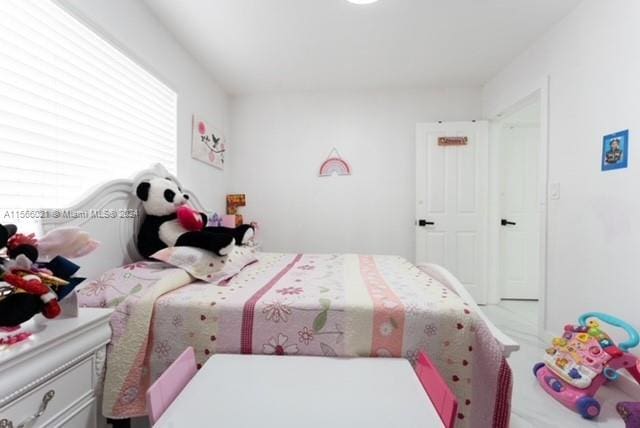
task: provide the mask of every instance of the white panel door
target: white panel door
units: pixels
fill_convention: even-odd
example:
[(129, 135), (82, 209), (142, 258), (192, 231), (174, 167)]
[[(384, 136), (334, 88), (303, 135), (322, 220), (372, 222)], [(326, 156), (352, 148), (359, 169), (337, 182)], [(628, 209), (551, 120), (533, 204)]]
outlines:
[[(488, 125), (486, 121), (417, 124), (416, 147), (416, 262), (428, 262), (442, 265), (456, 276), (480, 305), (486, 303), (487, 262), (488, 146)], [(465, 146), (438, 146), (438, 137), (465, 136), (469, 139)]]
[(500, 207), (502, 223), (500, 230), (500, 285), (501, 299), (538, 299), (539, 255), (539, 234), (537, 200), (538, 202), (538, 161), (540, 130), (538, 126), (521, 125), (504, 127), (501, 131), (500, 140)]

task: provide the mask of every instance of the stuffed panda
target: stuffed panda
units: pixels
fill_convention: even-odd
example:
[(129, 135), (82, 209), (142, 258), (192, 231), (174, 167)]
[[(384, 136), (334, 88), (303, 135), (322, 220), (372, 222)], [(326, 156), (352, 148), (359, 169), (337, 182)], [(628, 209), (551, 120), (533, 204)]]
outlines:
[(179, 246), (188, 246), (201, 248), (212, 252), (220, 256), (227, 256), (236, 245), (242, 245), (252, 238), (254, 233), (253, 227), (249, 225), (243, 225), (235, 229), (220, 227), (204, 227), (207, 222), (206, 214), (194, 212), (195, 220), (187, 223), (179, 214), (180, 210), (185, 210), (189, 196), (183, 193), (177, 183), (170, 178), (156, 177), (138, 183), (135, 190), (137, 197), (141, 200), (146, 215), (141, 226), (138, 236), (138, 250), (143, 257), (148, 258), (156, 252), (166, 247)]

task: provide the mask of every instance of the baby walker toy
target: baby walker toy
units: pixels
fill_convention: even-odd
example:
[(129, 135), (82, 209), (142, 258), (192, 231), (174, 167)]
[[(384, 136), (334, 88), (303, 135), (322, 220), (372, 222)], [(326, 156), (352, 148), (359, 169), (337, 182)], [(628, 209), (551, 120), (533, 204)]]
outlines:
[[(600, 403), (593, 397), (601, 385), (619, 378), (618, 369), (626, 369), (640, 384), (640, 371), (638, 367), (639, 359), (627, 351), (640, 343), (640, 336), (634, 328), (622, 320), (603, 313), (589, 312), (579, 317), (577, 326), (571, 325), (565, 326), (563, 336), (552, 339), (552, 346), (546, 350), (544, 361), (535, 365), (533, 371), (543, 389), (553, 397), (567, 407), (579, 413), (586, 419), (593, 419), (600, 414)], [(630, 339), (616, 346), (610, 336), (600, 329), (600, 324), (597, 320), (588, 318), (596, 318), (610, 325), (624, 329)]]

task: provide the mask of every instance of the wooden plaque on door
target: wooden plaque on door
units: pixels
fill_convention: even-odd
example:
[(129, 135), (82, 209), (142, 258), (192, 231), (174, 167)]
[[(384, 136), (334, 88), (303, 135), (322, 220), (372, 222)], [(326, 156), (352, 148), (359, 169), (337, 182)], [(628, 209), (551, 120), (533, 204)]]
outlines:
[(439, 137), (438, 140), (438, 145), (441, 146), (463, 146), (468, 144), (468, 137), (464, 136), (460, 137)]

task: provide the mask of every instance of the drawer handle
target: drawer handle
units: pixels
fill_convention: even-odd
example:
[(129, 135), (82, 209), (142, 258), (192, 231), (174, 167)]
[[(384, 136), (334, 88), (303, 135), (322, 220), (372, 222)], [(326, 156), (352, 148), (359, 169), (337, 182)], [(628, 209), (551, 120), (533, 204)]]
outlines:
[[(35, 423), (45, 412), (50, 401), (54, 398), (55, 394), (55, 390), (48, 390), (43, 397), (37, 413), (29, 417), (19, 424), (16, 428), (28, 428), (32, 427)], [(14, 428), (12, 421), (3, 418), (0, 422), (0, 428)]]

